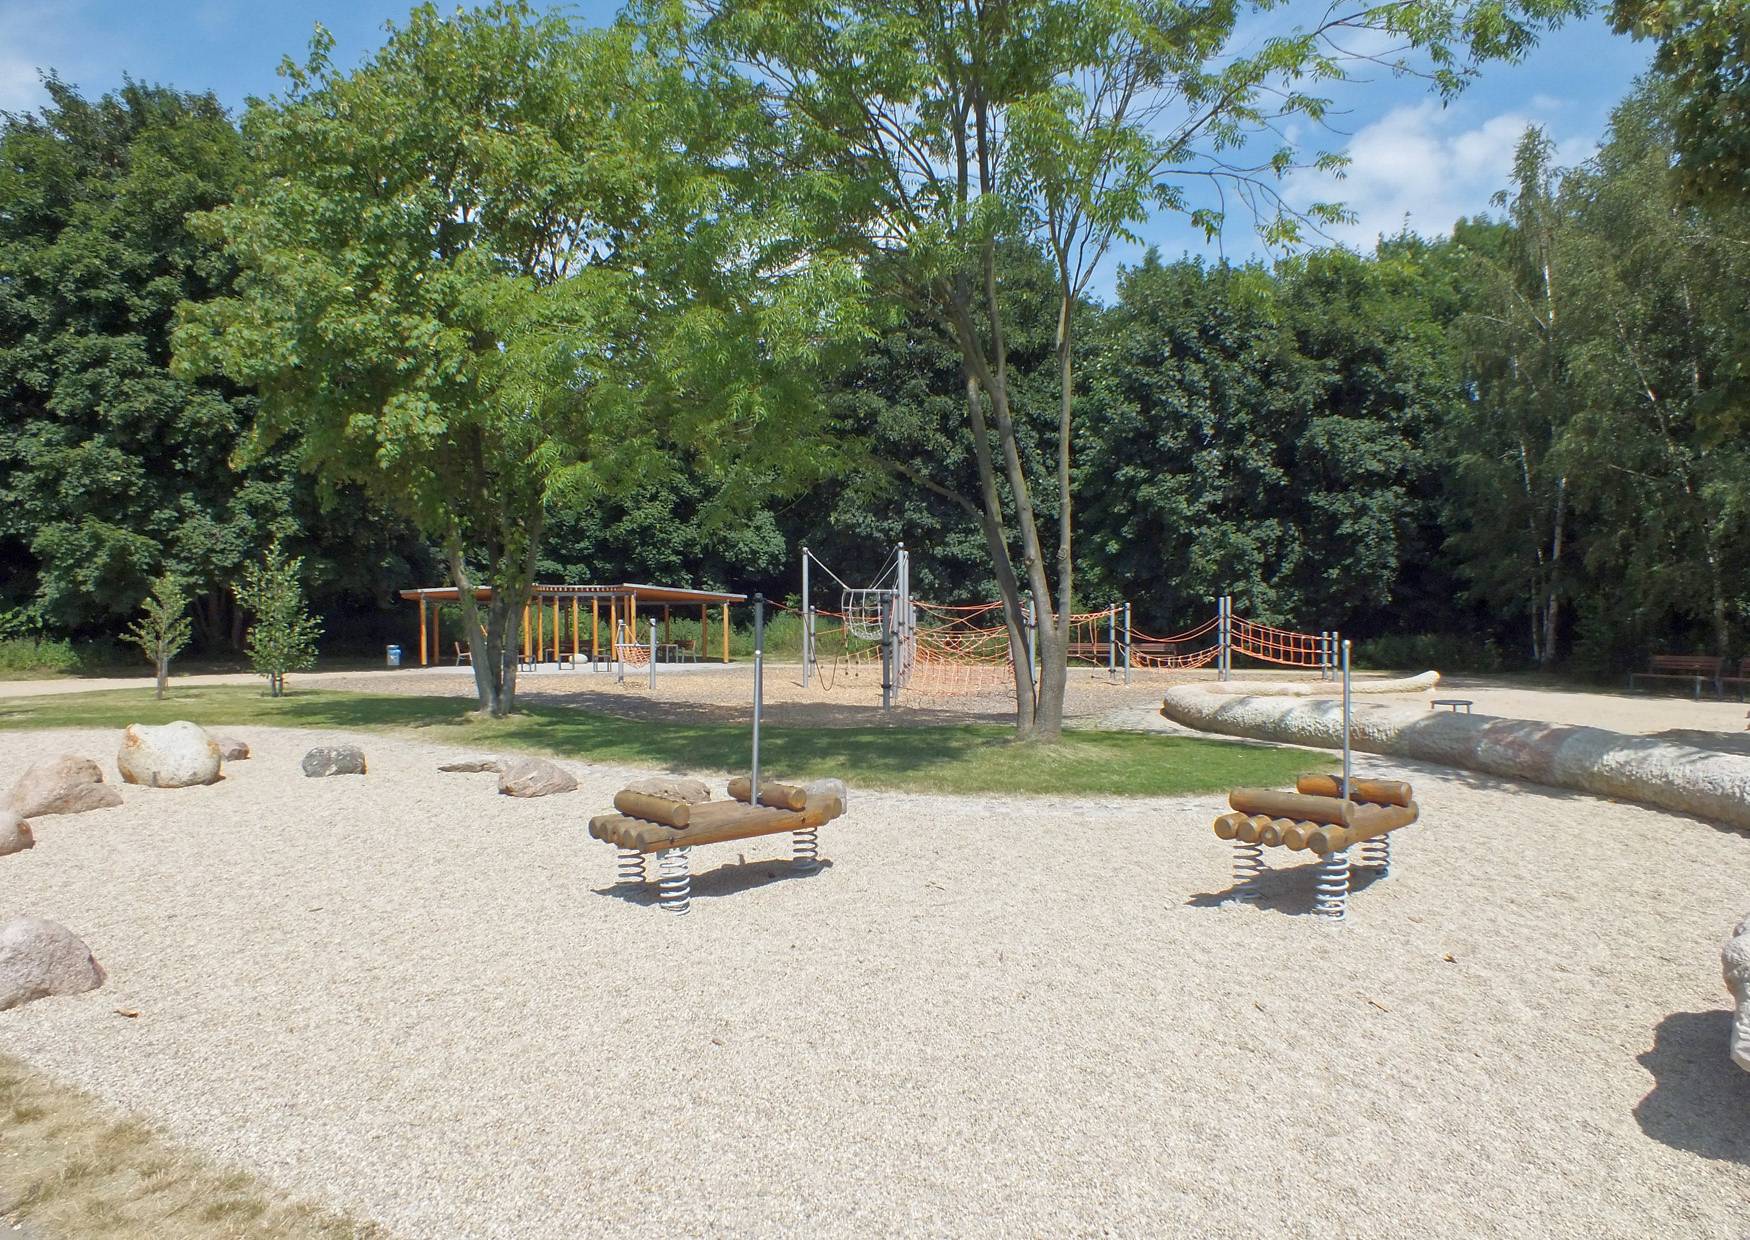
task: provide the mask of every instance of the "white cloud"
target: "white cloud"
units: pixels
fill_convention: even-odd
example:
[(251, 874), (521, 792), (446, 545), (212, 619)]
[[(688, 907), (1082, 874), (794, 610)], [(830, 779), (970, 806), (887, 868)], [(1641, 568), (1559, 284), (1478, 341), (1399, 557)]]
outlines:
[(1593, 140), (1559, 133), (1553, 123), (1564, 105), (1558, 100), (1536, 95), (1521, 109), (1506, 111), (1466, 124), (1466, 112), (1431, 101), (1397, 107), (1358, 131), (1344, 149), (1351, 161), (1344, 177), (1306, 173), (1292, 177), (1286, 195), (1299, 208), (1320, 201), (1339, 201), (1356, 214), (1356, 222), (1329, 230), (1336, 239), (1368, 249), (1380, 235), (1395, 234), (1406, 221), (1413, 230), (1428, 235), (1448, 234), (1458, 217), (1488, 210), (1490, 196), (1506, 187), (1515, 148), (1528, 125), (1542, 126), (1557, 143), (1556, 163), (1567, 167), (1592, 154)]

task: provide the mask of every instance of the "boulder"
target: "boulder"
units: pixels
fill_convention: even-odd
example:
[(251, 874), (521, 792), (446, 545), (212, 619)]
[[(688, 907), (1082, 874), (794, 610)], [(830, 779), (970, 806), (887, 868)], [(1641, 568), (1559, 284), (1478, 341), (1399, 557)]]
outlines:
[(0, 806), (0, 857), (22, 851), (34, 846), (35, 841), (29, 824), (20, 816), (11, 810)]
[(72, 814), (121, 805), (122, 799), (119, 790), (103, 781), (103, 774), (97, 763), (89, 759), (73, 755), (64, 755), (35, 764), (26, 770), (10, 791), (6, 802), (22, 819), (54, 814)]
[(578, 787), (577, 781), (571, 774), (548, 759), (533, 757), (505, 760), (499, 771), (498, 789), (501, 794), (525, 798), (543, 796), (573, 791)]
[(128, 725), (116, 761), (124, 782), (152, 787), (173, 788), (211, 784), (220, 779), (221, 759), (219, 747), (203, 728), (189, 721), (177, 721), (162, 726)]
[(438, 768), (439, 772), (456, 773), (498, 773), (503, 769), (504, 759), (496, 757), (477, 757), (456, 760), (440, 764)]
[(703, 781), (679, 776), (662, 776), (635, 781), (626, 786), (626, 791), (671, 800), (676, 800), (691, 804), (703, 803), (711, 799), (710, 789)]
[(219, 747), (222, 760), (228, 762), (246, 760), (250, 758), (250, 748), (247, 743), (237, 738), (228, 736), (214, 736), (214, 741)]
[(22, 916), (0, 927), (0, 1011), (53, 995), (72, 995), (95, 989), (105, 981), (105, 973), (84, 942), (68, 929), (50, 920)]
[(365, 755), (359, 747), (350, 745), (316, 747), (309, 751), (302, 760), (302, 770), (306, 777), (323, 777), (341, 775), (365, 775), (367, 769)]
[(1735, 928), (1722, 949), (1722, 964), (1725, 983), (1735, 1005), (1729, 1051), (1731, 1059), (1741, 1068), (1750, 1073), (1750, 916), (1746, 916)]

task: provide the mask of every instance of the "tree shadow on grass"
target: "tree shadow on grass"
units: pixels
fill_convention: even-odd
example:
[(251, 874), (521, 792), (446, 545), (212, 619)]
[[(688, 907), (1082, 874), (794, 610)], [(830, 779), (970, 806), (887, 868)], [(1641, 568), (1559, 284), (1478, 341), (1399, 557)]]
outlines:
[(1633, 1110), (1637, 1122), (1645, 1134), (1667, 1146), (1707, 1158), (1750, 1165), (1750, 1076), (1728, 1058), (1732, 1014), (1725, 1010), (1673, 1013), (1661, 1021), (1655, 1030), (1653, 1047), (1636, 1058), (1654, 1076), (1654, 1087)]

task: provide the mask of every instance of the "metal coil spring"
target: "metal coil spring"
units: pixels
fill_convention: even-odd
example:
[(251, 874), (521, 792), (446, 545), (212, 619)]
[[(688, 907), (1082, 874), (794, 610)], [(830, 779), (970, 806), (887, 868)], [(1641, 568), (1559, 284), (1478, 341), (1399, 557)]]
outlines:
[(818, 868), (818, 829), (811, 827), (792, 832), (792, 864), (795, 869), (802, 871), (812, 871)]
[(688, 848), (682, 847), (662, 851), (659, 855), (659, 889), (662, 908), (676, 915), (686, 915), (689, 910), (690, 892), (690, 877), (687, 858)]
[(647, 881), (644, 855), (636, 850), (621, 848), (618, 853), (617, 882), (622, 885), (641, 886)]
[(1350, 859), (1347, 849), (1330, 853), (1320, 868), (1317, 881), (1315, 910), (1319, 915), (1338, 920), (1345, 919), (1350, 880)]
[(1356, 865), (1376, 870), (1381, 878), (1390, 873), (1390, 836), (1379, 836), (1361, 843)]
[(1232, 867), (1234, 889), (1233, 898), (1239, 900), (1256, 900), (1258, 893), (1257, 888), (1264, 869), (1262, 845), (1255, 843), (1244, 843), (1236, 839), (1234, 843)]

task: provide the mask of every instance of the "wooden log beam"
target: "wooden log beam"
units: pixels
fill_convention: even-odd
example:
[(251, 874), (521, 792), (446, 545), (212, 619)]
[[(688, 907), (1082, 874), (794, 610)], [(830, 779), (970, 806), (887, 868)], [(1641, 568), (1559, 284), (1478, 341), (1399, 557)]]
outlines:
[(1233, 791), (1229, 799), (1231, 808), (1246, 814), (1311, 821), (1320, 825), (1348, 825), (1361, 806), (1331, 797), (1313, 796), (1274, 790), (1241, 788)]
[[(1411, 787), (1407, 782), (1391, 780), (1352, 779), (1350, 785), (1350, 799), (1358, 802), (1402, 806), (1408, 805), (1413, 800)], [(1319, 774), (1301, 776), (1296, 783), (1299, 794), (1335, 798), (1341, 795), (1341, 776)]]

